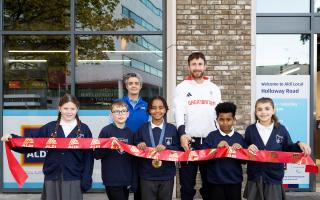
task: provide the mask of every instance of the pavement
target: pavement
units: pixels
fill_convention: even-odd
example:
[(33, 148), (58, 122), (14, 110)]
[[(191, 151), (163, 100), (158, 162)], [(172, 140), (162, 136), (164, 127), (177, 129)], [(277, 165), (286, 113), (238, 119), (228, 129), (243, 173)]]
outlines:
[[(285, 200), (320, 200), (320, 192), (288, 192), (287, 195), (287, 199)], [(27, 193), (29, 194), (20, 194), (4, 193), (0, 193), (0, 200), (39, 200), (40, 198), (40, 194), (33, 194)], [(84, 200), (108, 200), (108, 199), (105, 193), (90, 193), (84, 195)], [(133, 200), (133, 196), (131, 195), (130, 194), (129, 200)], [(180, 200), (178, 199), (173, 199), (176, 200)]]

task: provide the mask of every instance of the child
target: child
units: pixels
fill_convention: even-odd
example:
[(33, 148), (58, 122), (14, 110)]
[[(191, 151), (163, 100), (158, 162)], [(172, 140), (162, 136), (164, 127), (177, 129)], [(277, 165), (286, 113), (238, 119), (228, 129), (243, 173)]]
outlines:
[[(97, 159), (101, 159), (101, 163), (102, 179), (105, 186), (106, 192), (109, 200), (128, 200), (129, 194), (129, 186), (135, 187), (134, 170), (133, 157), (125, 152), (121, 150), (101, 149), (96, 149), (94, 152), (94, 157)], [(106, 138), (115, 137), (124, 142), (128, 144), (133, 144), (133, 134), (130, 129), (126, 125), (126, 121), (129, 115), (128, 110), (128, 105), (122, 101), (118, 101), (113, 103), (111, 107), (112, 111), (113, 123), (106, 126), (102, 129), (100, 133), (99, 138)]]
[[(207, 180), (209, 183), (209, 195), (210, 199), (227, 200), (241, 200), (241, 189), (243, 177), (242, 174), (242, 161), (231, 158), (219, 158), (207, 161)], [(217, 121), (219, 126), (218, 130), (212, 131), (206, 138), (203, 145), (203, 148), (209, 148), (230, 147), (232, 151), (246, 146), (244, 139), (239, 133), (234, 130), (233, 125), (235, 122), (236, 105), (230, 102), (226, 102), (220, 103), (215, 108), (217, 116)]]
[[(90, 189), (92, 184), (93, 160), (93, 150), (47, 149), (46, 157), (43, 165), (44, 181), (44, 186), (41, 199), (52, 200), (82, 200), (83, 198), (82, 192), (84, 192)], [(43, 126), (34, 134), (30, 137), (50, 138), (48, 137), (65, 138), (92, 138), (91, 132), (87, 125), (81, 122), (77, 114), (79, 107), (79, 102), (75, 97), (69, 94), (65, 94), (60, 100), (59, 105), (59, 112), (57, 121), (53, 121)], [(32, 152), (39, 150), (40, 149), (26, 149), (18, 148), (13, 150), (23, 153)], [(10, 138), (19, 136), (11, 134), (13, 135), (4, 135), (1, 140), (6, 142)]]
[[(148, 107), (148, 111), (152, 118), (150, 122), (144, 124), (139, 128), (135, 142), (138, 148), (143, 150), (147, 147), (155, 147), (156, 152), (160, 152), (166, 149), (174, 150), (178, 150), (179, 143), (177, 131), (175, 126), (169, 123), (166, 123), (165, 118), (168, 108), (167, 104), (163, 97), (159, 96), (155, 96), (149, 102)], [(175, 163), (167, 161), (157, 161), (149, 159), (141, 159), (139, 165), (140, 184), (142, 200), (171, 200), (173, 191), (174, 181), (174, 177), (176, 172)]]
[[(245, 134), (245, 140), (248, 146), (249, 152), (253, 154), (260, 150), (279, 151), (302, 151), (306, 155), (311, 155), (311, 148), (306, 144), (302, 142), (293, 143), (289, 134), (285, 127), (280, 124), (275, 114), (275, 108), (272, 99), (268, 98), (259, 98), (255, 105), (255, 113), (256, 123), (247, 127)], [(254, 162), (249, 161), (247, 169), (248, 179), (246, 191), (244, 196), (246, 196), (248, 200), (280, 200), (284, 199), (285, 195), (282, 188), (282, 180), (284, 176), (284, 164), (278, 163)]]

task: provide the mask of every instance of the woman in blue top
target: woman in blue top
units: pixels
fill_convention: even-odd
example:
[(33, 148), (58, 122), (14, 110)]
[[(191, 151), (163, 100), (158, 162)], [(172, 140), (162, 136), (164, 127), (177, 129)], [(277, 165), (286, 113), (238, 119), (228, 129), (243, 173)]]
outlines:
[(140, 95), (140, 92), (142, 88), (142, 78), (139, 74), (135, 73), (129, 73), (124, 76), (123, 80), (128, 93), (126, 97), (125, 95), (122, 99), (128, 106), (129, 115), (127, 120), (126, 122), (126, 126), (131, 129), (132, 132), (135, 133), (137, 132), (141, 125), (147, 122), (149, 118), (149, 115), (147, 111), (148, 104), (144, 101)]
[[(275, 109), (274, 104), (271, 98), (261, 98), (257, 100), (255, 107), (255, 111), (256, 123), (251, 125), (246, 129), (245, 136), (245, 140), (248, 146), (249, 152), (253, 154), (260, 150), (277, 151), (296, 151), (294, 152), (302, 151), (306, 155), (311, 155), (311, 148), (307, 144), (300, 142), (293, 143), (289, 134), (285, 127), (280, 124), (275, 114)], [(278, 163), (255, 162), (249, 161), (247, 167), (248, 181), (246, 191), (244, 196), (246, 196), (248, 200), (281, 200), (285, 198), (282, 186), (282, 180), (284, 176), (284, 164)]]
[[(90, 189), (92, 184), (93, 162), (93, 150), (75, 149), (47, 149), (47, 152), (43, 166), (44, 180), (44, 186), (41, 199), (48, 200), (82, 200), (83, 196), (82, 193)], [(79, 102), (75, 97), (69, 94), (65, 94), (60, 100), (59, 105), (59, 110), (58, 119), (43, 126), (35, 133), (31, 135), (31, 137), (40, 138), (92, 138), (92, 134), (88, 126), (80, 121), (77, 113), (79, 108)], [(38, 151), (40, 149), (15, 148), (14, 150), (21, 153), (26, 153)], [(1, 138), (2, 141), (7, 141), (13, 137), (21, 137), (16, 135), (12, 134), (10, 135), (6, 135)]]

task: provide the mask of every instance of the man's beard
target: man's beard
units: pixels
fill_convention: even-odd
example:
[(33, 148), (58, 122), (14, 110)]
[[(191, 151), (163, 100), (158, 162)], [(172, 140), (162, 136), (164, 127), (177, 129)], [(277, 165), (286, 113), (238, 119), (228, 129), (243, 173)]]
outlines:
[(197, 70), (198, 71), (193, 71), (191, 74), (192, 78), (194, 79), (198, 79), (203, 77), (204, 73), (205, 72), (201, 71)]

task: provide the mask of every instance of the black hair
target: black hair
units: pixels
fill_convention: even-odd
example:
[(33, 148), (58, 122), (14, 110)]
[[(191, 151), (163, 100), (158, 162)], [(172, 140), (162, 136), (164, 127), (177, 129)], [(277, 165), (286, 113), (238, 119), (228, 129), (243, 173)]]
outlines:
[[(59, 106), (62, 106), (66, 103), (71, 102), (75, 104), (79, 110), (80, 104), (76, 97), (70, 94), (66, 93), (63, 97), (61, 97), (59, 102)], [(60, 124), (61, 118), (61, 113), (59, 110), (58, 117), (56, 123), (54, 132), (51, 135), (51, 137), (57, 137), (57, 132)], [(77, 113), (75, 117), (77, 121), (77, 137), (81, 136), (80, 135), (80, 130), (81, 132), (80, 125), (81, 123), (79, 117)]]
[(220, 103), (215, 107), (217, 118), (218, 118), (220, 113), (232, 113), (232, 115), (234, 118), (236, 114), (236, 110), (237, 108), (235, 104), (231, 102), (222, 102), (224, 103)]
[[(270, 103), (273, 109), (275, 109), (275, 107), (274, 103), (272, 99), (267, 97), (264, 97), (260, 98), (256, 101), (255, 106), (255, 120), (258, 121), (258, 117), (256, 115), (256, 109), (258, 104), (261, 103)], [(274, 113), (271, 118), (274, 124), (274, 127), (278, 128), (280, 124), (280, 123), (276, 115)]]
[(154, 100), (158, 100), (162, 101), (163, 104), (165, 108), (166, 112), (167, 113), (169, 109), (168, 105), (165, 99), (161, 96), (155, 96), (151, 98), (148, 103), (148, 112), (150, 115), (150, 111), (152, 108), (152, 104)]
[(199, 58), (203, 59), (204, 63), (205, 64), (206, 64), (206, 60), (204, 54), (201, 52), (195, 52), (191, 53), (188, 57), (188, 63), (189, 67), (190, 65), (191, 60), (195, 59), (199, 59)]

